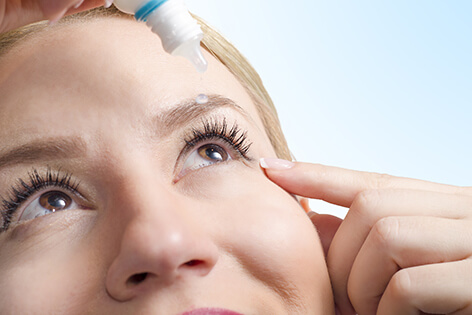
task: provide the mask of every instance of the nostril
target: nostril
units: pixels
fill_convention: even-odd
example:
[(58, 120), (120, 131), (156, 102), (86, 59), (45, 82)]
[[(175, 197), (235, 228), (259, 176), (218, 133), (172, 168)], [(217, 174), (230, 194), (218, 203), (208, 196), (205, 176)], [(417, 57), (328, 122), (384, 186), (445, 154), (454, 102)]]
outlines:
[[(128, 286), (133, 286), (141, 283), (148, 277), (149, 273), (145, 272), (146, 273), (138, 273), (133, 275), (128, 278), (127, 283)], [(192, 267), (200, 266), (204, 264), (204, 261), (200, 260), (190, 260), (184, 264), (185, 266)]]
[(140, 274), (135, 274), (128, 278), (127, 283), (129, 285), (136, 285), (144, 281), (148, 275), (148, 273), (138, 273)]
[(189, 266), (191, 267), (199, 265), (203, 263), (203, 261), (199, 260), (191, 260), (187, 262), (184, 264), (187, 266)]

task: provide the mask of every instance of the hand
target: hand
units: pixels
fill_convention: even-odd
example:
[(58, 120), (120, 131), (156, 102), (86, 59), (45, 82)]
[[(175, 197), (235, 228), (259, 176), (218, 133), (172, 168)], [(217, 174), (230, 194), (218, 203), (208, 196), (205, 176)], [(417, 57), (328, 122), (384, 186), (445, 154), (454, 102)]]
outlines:
[(60, 19), (62, 16), (79, 12), (103, 5), (105, 0), (0, 0), (0, 33), (8, 31), (27, 24), (46, 19), (54, 22)]
[(305, 197), (318, 199), (349, 208), (346, 218), (340, 225), (332, 241), (324, 238), (335, 233), (321, 233), (322, 242), (329, 245), (327, 261), (336, 302), (341, 314), (425, 314), (472, 314), (472, 188), (451, 186), (410, 179), (378, 174), (360, 172), (313, 164), (295, 163), (289, 168), (289, 164), (279, 160), (269, 159), (264, 167), (269, 178), (288, 192)]

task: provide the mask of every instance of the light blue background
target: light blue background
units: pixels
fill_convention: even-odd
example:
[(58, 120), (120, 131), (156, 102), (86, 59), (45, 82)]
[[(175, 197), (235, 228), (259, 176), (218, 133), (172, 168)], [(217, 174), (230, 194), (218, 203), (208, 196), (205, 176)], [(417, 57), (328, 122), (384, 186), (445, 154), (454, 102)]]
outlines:
[[(288, 142), (297, 160), (313, 162), (353, 169), (391, 174), (457, 185), (472, 186), (472, 43), (472, 1), (419, 0), (415, 1), (316, 1), (296, 0), (284, 1), (230, 0), (186, 0), (188, 7), (218, 29), (246, 55), (261, 76), (277, 107)], [(311, 202), (313, 210), (344, 216), (345, 210), (319, 202)]]

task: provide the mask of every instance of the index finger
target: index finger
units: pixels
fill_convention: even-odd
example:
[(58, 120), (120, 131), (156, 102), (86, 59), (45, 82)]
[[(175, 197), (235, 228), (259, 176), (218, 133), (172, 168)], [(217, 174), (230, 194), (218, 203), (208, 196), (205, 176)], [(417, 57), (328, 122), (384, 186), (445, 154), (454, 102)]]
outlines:
[(407, 178), (376, 173), (364, 172), (317, 164), (297, 162), (292, 162), (276, 159), (261, 159), (260, 166), (265, 169), (266, 174), (269, 179), (289, 192), (304, 197), (323, 200), (327, 202), (345, 207), (350, 207), (355, 197), (361, 192), (366, 190), (389, 189), (410, 189), (455, 194), (461, 194), (472, 195), (471, 187), (460, 187)]

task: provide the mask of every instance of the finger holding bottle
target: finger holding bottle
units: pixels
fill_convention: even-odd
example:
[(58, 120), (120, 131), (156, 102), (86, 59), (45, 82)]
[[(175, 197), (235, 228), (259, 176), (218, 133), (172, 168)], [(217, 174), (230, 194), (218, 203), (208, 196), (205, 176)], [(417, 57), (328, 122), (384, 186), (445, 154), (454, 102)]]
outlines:
[(4, 9), (0, 11), (0, 34), (31, 23), (43, 20), (49, 20), (52, 24), (58, 21), (63, 16), (87, 10), (104, 5), (109, 6), (112, 4), (111, 0), (0, 0), (0, 7)]

